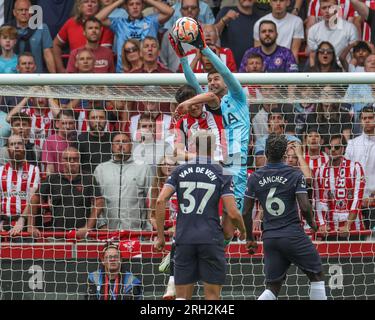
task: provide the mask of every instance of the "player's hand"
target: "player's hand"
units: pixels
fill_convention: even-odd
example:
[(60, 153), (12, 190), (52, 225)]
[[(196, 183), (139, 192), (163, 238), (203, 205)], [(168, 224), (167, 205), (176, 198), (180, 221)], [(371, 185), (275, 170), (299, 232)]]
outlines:
[(339, 237), (348, 237), (350, 233), (350, 229), (348, 225), (348, 224), (343, 225), (345, 226), (339, 227), (338, 234), (339, 232)]
[(313, 221), (310, 226), (310, 227), (314, 233), (318, 231), (319, 229), (319, 228), (316, 223), (317, 222)]
[(196, 40), (191, 42), (190, 44), (200, 50), (205, 49), (207, 46), (203, 33), (203, 30), (200, 24), (197, 21), (198, 27), (198, 33), (197, 38)]
[(241, 232), (240, 230), (236, 230), (234, 233), (234, 234), (239, 240), (244, 241), (246, 238), (247, 237), (246, 230), (244, 230)]
[(252, 255), (256, 253), (258, 248), (257, 242), (255, 241), (247, 241), (245, 247), (246, 245), (246, 248), (249, 254)]
[(318, 232), (322, 234), (323, 236), (327, 236), (327, 235), (330, 230), (329, 226), (325, 224), (326, 225), (320, 225), (318, 229)]
[(233, 21), (237, 19), (240, 15), (240, 13), (232, 9), (228, 11), (225, 16), (226, 23), (230, 22), (228, 21)]
[(87, 238), (85, 237), (88, 235), (89, 229), (85, 227), (81, 227), (83, 228), (79, 228), (76, 233), (76, 237), (79, 239)]
[(10, 230), (9, 235), (11, 236), (15, 236), (19, 235), (22, 231), (24, 227), (24, 222), (25, 222), (23, 217), (20, 217), (17, 221), (13, 228)]
[(180, 58), (184, 57), (186, 54), (180, 42), (181, 41), (176, 40), (170, 32), (168, 35), (168, 37), (169, 41), (177, 56)]
[(155, 242), (154, 246), (155, 250), (160, 252), (164, 249), (165, 245), (165, 239), (164, 237), (160, 238), (158, 237)]
[(33, 226), (28, 226), (27, 230), (28, 234), (29, 232), (33, 238), (39, 238), (41, 237), (41, 233), (40, 230)]

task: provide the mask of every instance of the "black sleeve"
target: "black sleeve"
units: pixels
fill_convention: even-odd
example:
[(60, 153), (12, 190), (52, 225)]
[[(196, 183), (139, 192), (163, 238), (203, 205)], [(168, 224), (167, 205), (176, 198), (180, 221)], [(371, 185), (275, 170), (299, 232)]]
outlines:
[(40, 189), (40, 194), (42, 201), (42, 202), (46, 202), (48, 199), (48, 197), (52, 195), (51, 186), (51, 180), (52, 176), (50, 176), (43, 182), (42, 183)]
[(206, 110), (212, 113), (212, 114), (222, 116), (222, 111), (220, 106), (216, 109), (212, 109), (209, 105), (205, 104), (205, 106)]

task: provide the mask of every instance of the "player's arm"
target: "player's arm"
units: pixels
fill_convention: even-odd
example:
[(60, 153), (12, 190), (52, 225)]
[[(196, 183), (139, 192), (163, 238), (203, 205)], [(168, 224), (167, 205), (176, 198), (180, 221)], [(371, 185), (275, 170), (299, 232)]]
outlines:
[(6, 120), (9, 124), (10, 122), (12, 117), (16, 114), (20, 112), (21, 112), (22, 109), (26, 107), (29, 97), (26, 97), (22, 99), (19, 104), (16, 105), (8, 114), (6, 118)]
[(246, 100), (246, 98), (241, 85), (239, 81), (234, 77), (232, 73), (229, 69), (213, 51), (206, 45), (203, 34), (203, 30), (199, 24), (199, 30), (197, 39), (190, 44), (201, 50), (201, 53), (205, 55), (211, 62), (216, 70), (220, 73), (223, 78), (226, 85), (234, 98), (238, 99), (242, 99)]
[(234, 97), (238, 99), (246, 99), (242, 89), (242, 87), (239, 81), (234, 77), (232, 73), (229, 69), (213, 51), (208, 47), (205, 48), (200, 51), (211, 61), (211, 62), (215, 68), (221, 75), (223, 77), (224, 81), (232, 95)]
[(369, 8), (365, 3), (360, 1), (361, 0), (350, 0), (350, 1), (353, 6), (354, 10), (356, 10), (361, 17), (366, 21), (369, 15)]
[(205, 92), (207, 93), (203, 93), (196, 95), (196, 96), (185, 101), (178, 105), (177, 108), (183, 111), (183, 113), (187, 113), (189, 108), (194, 105), (199, 104), (207, 104), (214, 109), (220, 106), (220, 100), (214, 93), (210, 92)]
[(296, 195), (299, 207), (302, 215), (305, 219), (309, 226), (316, 232), (318, 229), (317, 225), (313, 217), (313, 211), (312, 206), (309, 200), (307, 192), (305, 193), (296, 193)]
[(173, 37), (171, 33), (169, 33), (168, 38), (172, 47), (176, 53), (176, 54), (180, 59), (181, 65), (186, 79), (189, 85), (190, 85), (194, 88), (197, 93), (197, 94), (202, 93), (203, 93), (203, 91), (193, 71), (190, 66), (185, 52), (182, 47), (181, 43)]
[(228, 217), (231, 221), (233, 225), (233, 226), (239, 230), (241, 234), (240, 239), (246, 239), (246, 230), (243, 219), (239, 211), (238, 211), (235, 199), (233, 195), (224, 195), (222, 198), (224, 207), (225, 207)]
[(245, 197), (244, 201), (243, 218), (246, 230), (247, 237), (246, 240), (246, 247), (250, 255), (255, 253), (257, 248), (257, 244), (253, 236), (253, 221), (252, 214), (255, 203), (255, 198)]
[(161, 1), (153, 0), (144, 0), (145, 3), (153, 7), (159, 12), (158, 19), (159, 24), (163, 24), (168, 21), (171, 16), (173, 15), (174, 11), (173, 7)]
[(156, 210), (155, 217), (156, 215), (157, 235), (157, 240), (155, 244), (155, 249), (159, 251), (160, 251), (164, 248), (165, 244), (164, 231), (164, 227), (166, 208), (166, 204), (175, 191), (175, 190), (171, 185), (167, 185), (165, 184), (161, 192), (158, 197), (157, 201), (156, 202)]

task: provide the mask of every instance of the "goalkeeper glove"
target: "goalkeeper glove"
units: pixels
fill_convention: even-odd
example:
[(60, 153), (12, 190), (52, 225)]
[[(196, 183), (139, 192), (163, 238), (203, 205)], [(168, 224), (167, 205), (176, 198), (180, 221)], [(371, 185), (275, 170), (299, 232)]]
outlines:
[(192, 41), (190, 44), (200, 50), (206, 49), (207, 45), (204, 38), (203, 30), (200, 24), (197, 21), (198, 29), (198, 34), (196, 40)]
[(171, 33), (168, 34), (169, 41), (172, 47), (176, 53), (176, 55), (180, 58), (184, 57), (186, 53), (182, 47), (181, 43), (173, 37)]

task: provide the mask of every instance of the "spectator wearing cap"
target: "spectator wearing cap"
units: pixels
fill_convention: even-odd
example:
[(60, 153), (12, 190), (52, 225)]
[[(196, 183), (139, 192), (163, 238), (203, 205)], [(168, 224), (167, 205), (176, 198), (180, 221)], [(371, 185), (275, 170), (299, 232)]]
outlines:
[(265, 151), (266, 141), (270, 133), (285, 134), (286, 138), (287, 138), (288, 142), (293, 142), (295, 141), (301, 143), (301, 141), (295, 136), (287, 133), (287, 122), (284, 118), (284, 113), (281, 107), (277, 106), (276, 108), (271, 109), (268, 115), (268, 133), (257, 139), (254, 152), (255, 156), (256, 167), (259, 168), (264, 166), (266, 162)]
[(101, 262), (98, 270), (89, 273), (88, 278), (88, 293), (86, 297), (87, 300), (119, 300), (117, 301), (126, 300), (141, 300), (143, 297), (143, 289), (141, 281), (130, 272), (126, 271), (122, 262), (121, 252), (118, 245), (109, 242), (105, 245), (101, 255)]
[[(112, 51), (108, 48), (100, 46), (100, 42), (102, 30), (102, 25), (100, 21), (94, 17), (89, 17), (84, 23), (83, 27), (84, 29), (84, 35), (87, 40), (87, 42), (84, 48), (91, 50), (95, 58), (93, 71), (96, 73), (114, 73), (115, 69), (113, 55)], [(76, 67), (76, 57), (78, 52), (81, 48), (74, 50), (70, 52), (67, 68), (67, 73), (75, 73), (78, 71)]]
[[(364, 72), (365, 70), (364, 66), (366, 58), (372, 53), (372, 47), (374, 50), (374, 46), (369, 44), (363, 41), (357, 41), (348, 45), (343, 51), (340, 57), (340, 61), (344, 71), (349, 72)], [(351, 51), (353, 58), (349, 64), (348, 62), (348, 56)]]

